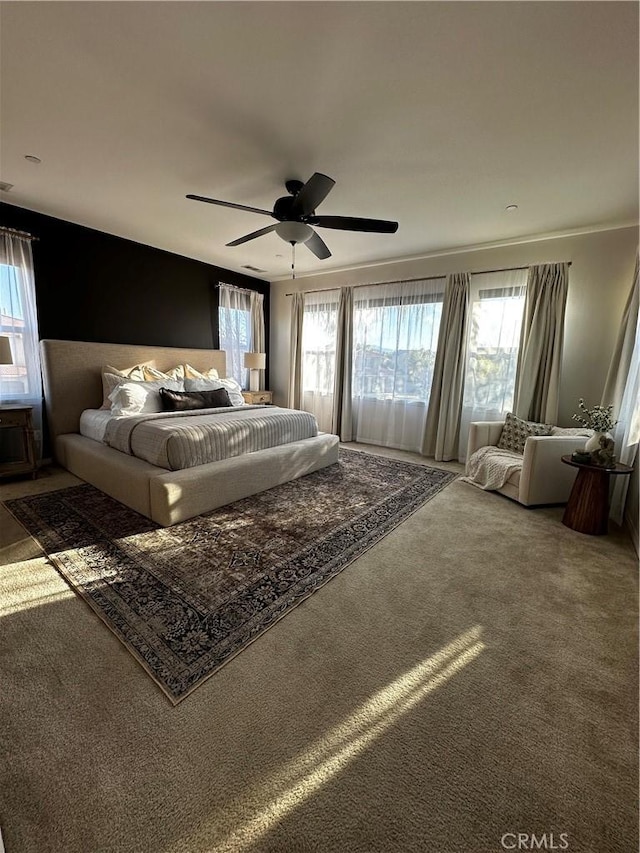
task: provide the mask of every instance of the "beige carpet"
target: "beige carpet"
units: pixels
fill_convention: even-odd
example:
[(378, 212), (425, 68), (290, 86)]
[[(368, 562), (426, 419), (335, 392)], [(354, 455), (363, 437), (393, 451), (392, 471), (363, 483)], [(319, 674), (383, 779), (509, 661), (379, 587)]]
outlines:
[[(552, 834), (566, 833), (569, 853), (625, 853), (637, 850), (637, 557), (624, 533), (588, 538), (561, 525), (561, 509), (527, 510), (508, 500), (456, 481), (234, 659), (179, 706), (172, 708), (128, 653), (45, 562), (14, 520), (3, 514), (0, 581), (0, 824), (7, 853), (215, 853), (222, 851), (290, 853), (500, 853), (505, 833)], [(0, 487), (3, 499), (72, 482), (68, 474), (56, 474)]]

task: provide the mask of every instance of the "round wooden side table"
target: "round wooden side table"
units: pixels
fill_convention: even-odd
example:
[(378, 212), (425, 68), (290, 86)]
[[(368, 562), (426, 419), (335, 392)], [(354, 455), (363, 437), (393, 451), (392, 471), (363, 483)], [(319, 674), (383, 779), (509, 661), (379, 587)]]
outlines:
[(610, 468), (587, 463), (576, 462), (568, 454), (561, 457), (563, 463), (579, 469), (561, 522), (566, 526), (581, 533), (592, 535), (605, 535), (608, 531), (609, 501), (609, 479), (611, 475), (631, 475), (632, 467), (619, 463)]

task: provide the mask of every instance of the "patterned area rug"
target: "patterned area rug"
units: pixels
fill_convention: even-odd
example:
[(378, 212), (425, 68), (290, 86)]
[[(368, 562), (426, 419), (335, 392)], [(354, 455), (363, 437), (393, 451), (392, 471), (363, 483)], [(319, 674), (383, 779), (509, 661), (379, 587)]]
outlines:
[(454, 479), (455, 473), (341, 448), (338, 464), (169, 528), (163, 528), (87, 484), (5, 502), (11, 512), (35, 538), (66, 581), (88, 603), (145, 668), (175, 705), (283, 616), (356, 559)]

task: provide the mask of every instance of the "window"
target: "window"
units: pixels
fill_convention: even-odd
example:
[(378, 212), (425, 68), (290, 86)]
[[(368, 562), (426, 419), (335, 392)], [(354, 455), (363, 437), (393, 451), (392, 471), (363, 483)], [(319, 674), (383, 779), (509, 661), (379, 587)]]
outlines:
[(25, 350), (25, 326), (23, 302), (21, 297), (23, 284), (19, 267), (0, 263), (0, 334), (9, 337), (13, 360), (13, 364), (0, 366), (1, 398), (6, 402), (10, 400), (14, 402), (26, 400), (31, 392)]
[(527, 269), (472, 275), (471, 282), (470, 322), (460, 438), (459, 459), (465, 460), (469, 423), (479, 420), (499, 420), (508, 411), (513, 411), (516, 373), (526, 288)]
[(305, 294), (302, 343), (302, 408), (316, 415), (320, 430), (330, 432), (334, 393), (336, 342), (339, 290)]
[(251, 351), (250, 340), (250, 311), (237, 308), (219, 307), (219, 332), (220, 348), (226, 352), (227, 368), (227, 376), (235, 378), (243, 388), (247, 389), (246, 372), (244, 365), (244, 353)]
[[(411, 450), (420, 450), (432, 380), (444, 294), (444, 278), (354, 288), (352, 371), (352, 408), (354, 440)], [(332, 431), (339, 294), (336, 290), (305, 294), (302, 342), (302, 408), (315, 414), (321, 431)]]
[(263, 297), (258, 293), (221, 284), (219, 288), (219, 307), (218, 311), (219, 339), (219, 348), (226, 352), (227, 375), (236, 379), (244, 389), (249, 388), (248, 371), (244, 366), (244, 353), (253, 351), (264, 352), (264, 320)]
[(444, 278), (358, 288), (355, 294), (353, 332), (353, 356), (352, 405), (354, 428), (354, 440), (417, 451), (420, 449), (431, 388), (444, 295)]
[(10, 339), (13, 364), (0, 366), (0, 403), (10, 404), (15, 403), (32, 406), (36, 441), (39, 456), (41, 452), (42, 408), (42, 380), (41, 376), (33, 262), (31, 247), (31, 237), (8, 229), (0, 228), (0, 333)]
[(430, 394), (443, 301), (443, 292), (404, 299), (400, 296), (368, 300), (357, 299), (354, 310), (354, 337), (353, 396), (427, 402)]

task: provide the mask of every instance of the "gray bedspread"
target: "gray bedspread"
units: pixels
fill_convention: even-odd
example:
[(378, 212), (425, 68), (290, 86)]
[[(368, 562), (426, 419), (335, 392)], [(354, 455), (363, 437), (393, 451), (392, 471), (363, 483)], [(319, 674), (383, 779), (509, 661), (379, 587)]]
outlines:
[(115, 418), (107, 424), (104, 441), (109, 446), (168, 470), (179, 470), (313, 437), (319, 433), (315, 416), (307, 412), (276, 407), (248, 406), (142, 415)]

